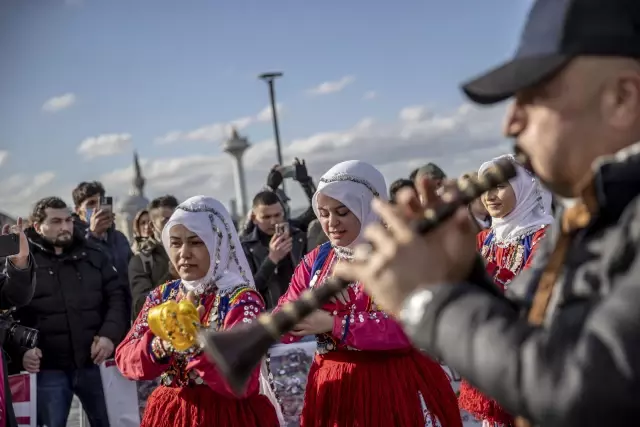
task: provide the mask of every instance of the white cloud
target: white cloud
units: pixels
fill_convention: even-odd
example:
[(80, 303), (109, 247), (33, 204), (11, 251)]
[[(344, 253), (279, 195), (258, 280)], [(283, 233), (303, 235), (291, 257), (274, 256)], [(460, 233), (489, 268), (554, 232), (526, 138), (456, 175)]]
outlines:
[(122, 153), (125, 149), (129, 147), (132, 138), (130, 134), (126, 133), (121, 133), (119, 134), (104, 134), (97, 136), (84, 139), (77, 148), (77, 152), (83, 156), (86, 160), (90, 160), (99, 157), (111, 156)]
[(425, 106), (418, 105), (416, 106), (411, 106), (403, 108), (399, 113), (399, 119), (405, 122), (417, 122), (422, 121), (428, 118), (431, 113)]
[(322, 83), (317, 86), (307, 90), (307, 93), (311, 95), (325, 95), (342, 91), (344, 89), (355, 81), (355, 76), (349, 75), (341, 78), (341, 79), (334, 81), (326, 81)]
[(378, 95), (376, 91), (368, 91), (364, 93), (363, 98), (365, 100), (371, 100), (376, 99)]
[[(263, 123), (271, 121), (271, 106), (268, 105), (255, 115), (242, 117), (228, 122), (219, 122), (202, 126), (198, 128), (188, 131), (173, 130), (160, 137), (156, 138), (155, 143), (161, 145), (175, 143), (181, 141), (193, 141), (214, 142), (223, 140), (229, 136), (231, 126), (236, 127), (239, 131), (257, 123)], [(280, 115), (283, 110), (282, 104), (276, 103), (276, 110)]]
[(6, 150), (0, 150), (0, 166), (4, 165), (4, 164), (7, 160), (9, 156), (9, 152)]
[[(399, 118), (388, 122), (378, 122), (366, 117), (347, 129), (328, 131), (293, 140), (282, 148), (287, 163), (295, 157), (306, 158), (309, 171), (316, 181), (325, 171), (338, 162), (351, 159), (360, 159), (376, 165), (385, 176), (388, 184), (399, 177), (407, 177), (412, 170), (428, 162), (436, 162), (452, 177), (479, 167), (482, 162), (511, 150), (510, 143), (499, 135), (504, 108), (474, 108), (467, 104), (447, 113), (432, 112), (425, 108), (411, 107), (401, 114), (405, 120)], [(231, 157), (226, 154), (204, 155), (195, 152), (189, 156), (141, 159), (143, 173), (147, 181), (146, 196), (151, 197), (171, 193), (182, 199), (199, 194), (209, 195), (218, 198), (226, 204), (234, 197)], [(276, 163), (275, 146), (272, 140), (255, 142), (244, 157), (249, 199), (264, 184), (270, 166)], [(127, 195), (134, 172), (130, 166), (98, 177), (106, 187), (108, 192), (117, 198)], [(36, 199), (41, 193), (28, 197), (24, 195), (8, 204), (11, 213), (25, 211)], [(304, 196), (294, 182), (286, 186), (296, 208), (305, 204)], [(0, 205), (4, 207), (2, 195), (8, 195), (25, 184), (5, 186), (0, 193)], [(68, 185), (60, 194), (65, 197), (70, 194), (72, 185)]]
[[(270, 122), (272, 119), (272, 109), (271, 105), (269, 105), (259, 112), (257, 116), (256, 115), (256, 120), (259, 122)], [(278, 115), (280, 115), (282, 111), (282, 104), (278, 103), (276, 103), (276, 111)]]
[(67, 194), (58, 194), (52, 193), (56, 175), (53, 171), (46, 171), (35, 175), (21, 173), (10, 176), (2, 180), (2, 184), (0, 187), (0, 206), (3, 212), (13, 216), (19, 216), (28, 217), (35, 202), (41, 198), (49, 196), (56, 195), (66, 198), (71, 195), (70, 189)]
[(43, 104), (42, 109), (43, 111), (51, 113), (55, 113), (63, 110), (69, 108), (75, 104), (77, 100), (76, 95), (72, 93), (67, 93), (62, 95), (53, 97), (49, 99)]
[[(340, 161), (358, 159), (370, 162), (380, 168), (389, 182), (401, 177), (407, 177), (412, 170), (430, 161), (436, 162), (451, 176), (479, 167), (482, 162), (510, 150), (510, 145), (499, 136), (503, 108), (479, 109), (465, 105), (447, 114), (438, 114), (412, 107), (413, 114), (404, 113), (405, 117), (415, 120), (398, 120), (388, 123), (378, 123), (369, 118), (363, 119), (349, 129), (324, 132), (294, 140), (282, 148), (286, 163), (296, 157), (305, 158), (311, 174), (317, 180), (321, 174)], [(233, 197), (232, 164), (230, 156), (223, 153), (216, 155), (194, 155), (178, 158), (163, 158), (143, 161), (142, 168), (148, 184), (147, 192), (151, 197), (162, 194), (172, 193), (181, 198), (199, 194), (211, 195), (226, 203)], [(249, 198), (264, 184), (269, 167), (275, 163), (275, 147), (272, 140), (256, 142), (247, 152), (244, 158)], [(111, 193), (122, 189), (121, 195), (125, 195), (134, 171), (129, 167), (114, 171), (100, 178)], [(304, 203), (304, 197), (296, 184), (289, 184), (287, 188), (294, 200), (294, 206)]]

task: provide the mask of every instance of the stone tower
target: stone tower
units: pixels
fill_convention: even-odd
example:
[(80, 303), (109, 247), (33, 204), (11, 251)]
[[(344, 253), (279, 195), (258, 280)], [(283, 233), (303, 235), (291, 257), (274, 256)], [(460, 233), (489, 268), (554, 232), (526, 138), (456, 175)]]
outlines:
[(144, 195), (144, 188), (146, 180), (143, 176), (139, 160), (138, 153), (134, 150), (133, 159), (133, 177), (131, 186), (127, 197), (123, 198), (117, 207), (117, 228), (124, 233), (132, 243), (134, 238), (133, 227), (133, 221), (139, 211), (147, 208), (149, 201)]
[(225, 143), (223, 147), (224, 151), (234, 157), (234, 180), (236, 196), (237, 210), (238, 215), (242, 217), (247, 214), (247, 204), (246, 179), (243, 164), (243, 156), (245, 152), (250, 146), (247, 138), (240, 137), (234, 126), (231, 130), (231, 137)]

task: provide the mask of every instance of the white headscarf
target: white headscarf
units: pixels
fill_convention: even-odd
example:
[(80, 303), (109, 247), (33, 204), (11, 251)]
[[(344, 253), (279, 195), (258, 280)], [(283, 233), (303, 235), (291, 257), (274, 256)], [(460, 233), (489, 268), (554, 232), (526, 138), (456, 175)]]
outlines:
[(492, 228), (496, 242), (508, 243), (519, 240), (523, 237), (536, 231), (553, 222), (553, 218), (551, 214), (552, 196), (550, 192), (542, 187), (536, 177), (517, 162), (513, 155), (503, 155), (481, 165), (478, 174), (480, 175), (499, 160), (507, 158), (516, 165), (517, 175), (509, 181), (516, 197), (516, 204), (513, 210), (503, 218), (492, 218)]
[(317, 190), (312, 199), (312, 206), (316, 216), (320, 218), (317, 199), (320, 193), (339, 201), (346, 207), (359, 219), (361, 226), (359, 236), (348, 246), (348, 250), (365, 240), (362, 232), (366, 226), (374, 222), (380, 222), (380, 218), (371, 208), (371, 203), (375, 196), (388, 201), (386, 182), (382, 174), (373, 166), (365, 162), (354, 160), (350, 160), (338, 164), (333, 167), (321, 177)]
[(189, 291), (193, 291), (197, 294), (203, 293), (209, 285), (215, 284), (218, 289), (222, 291), (230, 289), (240, 285), (255, 287), (250, 268), (231, 218), (225, 207), (217, 200), (210, 197), (200, 196), (194, 196), (179, 205), (165, 226), (162, 233), (162, 242), (168, 254), (170, 250), (170, 230), (174, 225), (181, 224), (194, 233), (204, 242), (210, 255), (211, 262), (207, 274), (201, 279), (190, 281), (182, 280), (182, 284)]

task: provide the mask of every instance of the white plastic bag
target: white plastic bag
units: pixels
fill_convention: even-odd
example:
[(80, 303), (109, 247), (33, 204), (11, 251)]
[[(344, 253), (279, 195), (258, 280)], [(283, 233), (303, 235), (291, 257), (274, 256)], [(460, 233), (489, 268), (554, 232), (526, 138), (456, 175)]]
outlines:
[(25, 372), (16, 375), (12, 375), (8, 378), (15, 416), (19, 427), (37, 427), (37, 374), (30, 374)]
[(137, 387), (136, 382), (126, 379), (119, 371), (113, 359), (109, 359), (100, 365), (100, 370), (110, 426), (125, 427), (140, 427), (140, 416)]

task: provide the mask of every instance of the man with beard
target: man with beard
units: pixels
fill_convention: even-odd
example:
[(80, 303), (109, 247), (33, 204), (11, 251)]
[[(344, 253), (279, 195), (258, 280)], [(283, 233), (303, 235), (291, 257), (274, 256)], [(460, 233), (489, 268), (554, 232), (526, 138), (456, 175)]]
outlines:
[[(304, 256), (306, 249), (306, 237), (304, 232), (293, 225), (291, 221), (287, 221), (283, 206), (276, 193), (269, 191), (262, 191), (255, 196), (252, 204), (251, 219), (254, 227), (251, 233), (241, 237), (241, 243), (255, 281), (256, 287), (264, 298), (267, 309), (271, 309), (277, 305), (278, 300), (287, 289), (295, 268)], [(286, 228), (278, 229), (284, 223)]]
[(124, 288), (110, 259), (101, 249), (85, 239), (74, 225), (71, 213), (65, 202), (56, 197), (48, 197), (36, 203), (31, 218), (33, 227), (26, 230), (31, 253), (35, 261), (37, 286), (31, 302), (16, 311), (15, 316), (22, 324), (40, 330), (38, 347), (30, 350), (9, 351), (16, 368), (37, 374), (37, 424), (52, 427), (65, 427), (74, 393), (78, 396), (93, 427), (109, 426), (99, 367), (111, 354), (127, 332), (128, 322)]
[[(489, 281), (476, 251), (476, 237), (464, 207), (426, 236), (419, 236), (411, 230), (402, 214), (414, 219), (425, 216), (418, 201), (400, 194), (402, 210), (377, 202), (374, 207), (389, 227), (370, 226), (364, 233), (375, 249), (358, 248), (360, 260), (337, 267), (335, 274), (351, 281), (362, 281), (379, 306), (398, 316), (416, 345), (446, 362), (483, 393), (496, 399), (508, 412), (545, 427), (637, 425), (640, 396), (640, 154), (640, 6), (639, 0), (537, 0), (532, 6), (515, 59), (462, 86), (468, 98), (483, 105), (514, 98), (506, 114), (504, 133), (516, 139), (518, 149), (526, 154), (534, 173), (563, 201), (554, 224), (539, 245), (531, 268), (520, 272), (504, 294)], [(423, 199), (431, 208), (442, 202), (427, 179), (417, 185)], [(453, 190), (445, 200), (457, 197)]]
[(140, 252), (132, 257), (129, 263), (128, 274), (133, 304), (133, 318), (135, 319), (142, 308), (149, 292), (158, 286), (172, 279), (169, 271), (170, 261), (162, 243), (161, 234), (164, 227), (178, 205), (178, 201), (174, 196), (166, 195), (152, 200), (147, 209), (149, 214), (153, 236), (145, 239), (139, 243)]

